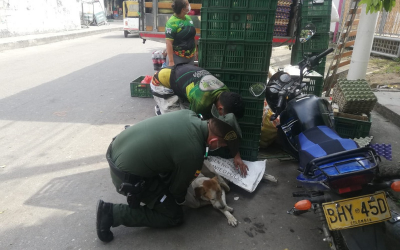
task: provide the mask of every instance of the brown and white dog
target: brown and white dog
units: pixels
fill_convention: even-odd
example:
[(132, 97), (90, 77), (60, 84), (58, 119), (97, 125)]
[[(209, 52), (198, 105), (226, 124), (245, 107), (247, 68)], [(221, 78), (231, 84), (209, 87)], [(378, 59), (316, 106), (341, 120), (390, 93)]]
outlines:
[(213, 178), (209, 178), (205, 176), (201, 173), (191, 184), (187, 192), (185, 205), (194, 208), (196, 208), (211, 204), (215, 208), (222, 212), (228, 220), (228, 224), (234, 227), (237, 225), (237, 220), (231, 213), (234, 209), (226, 205), (226, 201), (225, 192), (230, 190), (229, 186), (224, 182), (222, 178), (217, 175)]

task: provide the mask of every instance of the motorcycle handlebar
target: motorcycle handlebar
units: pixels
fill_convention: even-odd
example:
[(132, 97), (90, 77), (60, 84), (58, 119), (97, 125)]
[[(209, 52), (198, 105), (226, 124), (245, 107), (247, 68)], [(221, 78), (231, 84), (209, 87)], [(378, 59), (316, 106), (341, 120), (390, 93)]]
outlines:
[(330, 53), (334, 51), (334, 50), (335, 49), (331, 48), (329, 49), (328, 49), (323, 52), (317, 56), (318, 61), (320, 58), (321, 60), (321, 58), (326, 56)]
[(279, 95), (278, 104), (277, 102), (277, 107), (279, 110), (282, 106), (283, 102), (285, 96), (283, 95)]
[(326, 50), (320, 54), (315, 56), (313, 56), (309, 58), (305, 61), (303, 62), (304, 66), (309, 67), (313, 67), (319, 64), (320, 60), (324, 57), (330, 53), (334, 51), (334, 49), (332, 48)]
[(326, 50), (320, 54), (316, 56), (316, 60), (318, 60), (318, 61), (322, 58), (326, 56), (335, 50), (332, 48)]
[(274, 121), (277, 118), (281, 111), (282, 106), (284, 99), (285, 97), (286, 99), (286, 92), (282, 93), (281, 94), (280, 92), (279, 97), (276, 107), (277, 112), (270, 117), (270, 121)]

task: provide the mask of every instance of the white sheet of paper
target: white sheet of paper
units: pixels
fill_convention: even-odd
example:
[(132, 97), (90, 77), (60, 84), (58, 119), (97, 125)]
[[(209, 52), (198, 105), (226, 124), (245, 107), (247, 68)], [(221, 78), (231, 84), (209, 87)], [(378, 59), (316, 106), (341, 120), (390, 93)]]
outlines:
[(247, 161), (242, 161), (247, 165), (249, 169), (247, 176), (245, 178), (241, 177), (238, 171), (235, 167), (233, 163), (233, 159), (225, 159), (220, 157), (210, 156), (209, 155), (208, 160), (213, 166), (216, 172), (221, 176), (240, 187), (249, 192), (252, 193), (256, 188), (263, 177), (265, 170), (266, 160), (262, 161), (257, 161), (253, 162)]

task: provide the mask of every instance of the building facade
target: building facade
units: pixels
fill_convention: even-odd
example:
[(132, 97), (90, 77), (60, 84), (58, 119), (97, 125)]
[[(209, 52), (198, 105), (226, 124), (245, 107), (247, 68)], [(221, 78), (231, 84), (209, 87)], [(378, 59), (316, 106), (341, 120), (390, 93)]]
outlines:
[[(93, 2), (93, 0), (0, 0), (0, 38), (44, 33), (57, 32), (80, 29), (81, 28), (82, 8), (83, 2)], [(100, 2), (104, 9), (104, 0), (94, 0)]]

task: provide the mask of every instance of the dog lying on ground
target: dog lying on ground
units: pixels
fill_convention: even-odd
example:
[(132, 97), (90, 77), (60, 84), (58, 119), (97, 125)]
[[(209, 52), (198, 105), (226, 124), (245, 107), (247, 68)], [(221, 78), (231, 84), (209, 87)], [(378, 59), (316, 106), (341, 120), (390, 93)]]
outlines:
[(228, 220), (228, 224), (234, 227), (237, 225), (237, 219), (230, 213), (233, 212), (233, 208), (227, 206), (226, 201), (225, 192), (230, 190), (229, 186), (224, 182), (222, 178), (217, 175), (212, 178), (206, 177), (201, 173), (191, 184), (189, 188), (186, 196), (186, 200), (184, 204), (192, 208), (198, 208), (207, 205), (211, 204), (215, 208), (222, 212)]

